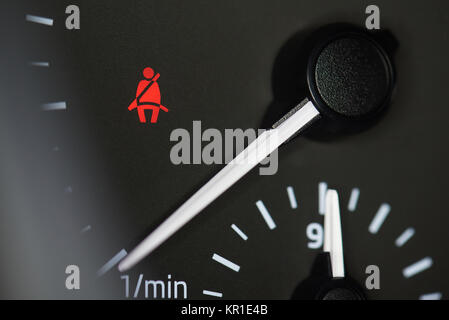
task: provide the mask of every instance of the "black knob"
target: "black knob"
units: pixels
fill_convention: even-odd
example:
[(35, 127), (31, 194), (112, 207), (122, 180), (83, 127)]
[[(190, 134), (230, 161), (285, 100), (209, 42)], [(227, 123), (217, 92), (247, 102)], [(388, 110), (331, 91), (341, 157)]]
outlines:
[(341, 278), (333, 278), (330, 256), (328, 252), (324, 252), (317, 254), (310, 272), (310, 275), (298, 284), (292, 295), (292, 300), (365, 300), (363, 290), (356, 281), (349, 277)]
[(370, 34), (359, 29), (355, 29), (335, 33), (318, 43), (312, 51), (307, 68), (307, 80), (312, 100), (324, 117), (343, 122), (364, 121), (376, 117), (383, 109), (389, 105), (394, 87), (395, 77), (393, 63), (385, 50)]

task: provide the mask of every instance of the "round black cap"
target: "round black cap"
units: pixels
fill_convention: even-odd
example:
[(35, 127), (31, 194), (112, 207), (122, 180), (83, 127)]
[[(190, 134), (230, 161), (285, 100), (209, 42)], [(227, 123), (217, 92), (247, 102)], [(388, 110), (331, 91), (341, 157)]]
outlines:
[(308, 64), (307, 79), (311, 97), (316, 106), (323, 115), (345, 121), (363, 120), (372, 118), (389, 104), (394, 86), (394, 71), (391, 60), (384, 50), (368, 33), (361, 31), (351, 31), (336, 34), (320, 43), (313, 51)]

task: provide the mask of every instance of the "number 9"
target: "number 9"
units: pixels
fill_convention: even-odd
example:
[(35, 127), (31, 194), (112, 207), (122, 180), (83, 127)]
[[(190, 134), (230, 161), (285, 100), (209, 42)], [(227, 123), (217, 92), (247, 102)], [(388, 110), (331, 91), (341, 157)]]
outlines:
[(306, 234), (307, 236), (311, 241), (307, 243), (308, 248), (312, 249), (316, 249), (320, 248), (323, 244), (323, 228), (321, 224), (317, 223), (311, 223), (307, 226), (306, 230)]

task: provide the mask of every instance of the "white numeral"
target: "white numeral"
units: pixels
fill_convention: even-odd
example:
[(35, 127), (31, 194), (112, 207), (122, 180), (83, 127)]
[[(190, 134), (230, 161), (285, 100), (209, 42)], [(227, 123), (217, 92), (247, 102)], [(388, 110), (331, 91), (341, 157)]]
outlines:
[(310, 240), (311, 241), (307, 243), (308, 248), (315, 249), (322, 247), (323, 243), (323, 228), (321, 224), (317, 223), (310, 223), (307, 227), (306, 232), (307, 236)]

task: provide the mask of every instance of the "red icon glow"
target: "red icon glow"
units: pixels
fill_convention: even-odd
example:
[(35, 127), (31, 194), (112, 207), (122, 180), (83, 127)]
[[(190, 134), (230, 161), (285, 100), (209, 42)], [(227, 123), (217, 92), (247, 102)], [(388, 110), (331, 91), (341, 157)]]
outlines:
[(166, 112), (170, 111), (166, 107), (161, 104), (161, 96), (159, 86), (157, 82), (160, 76), (160, 73), (155, 74), (152, 68), (146, 67), (143, 71), (143, 75), (145, 79), (140, 81), (137, 88), (136, 97), (133, 102), (129, 105), (128, 110), (132, 110), (137, 109), (138, 116), (141, 123), (146, 123), (145, 110), (152, 110), (151, 118), (150, 119), (150, 123), (156, 123), (158, 119), (159, 112), (161, 109)]

